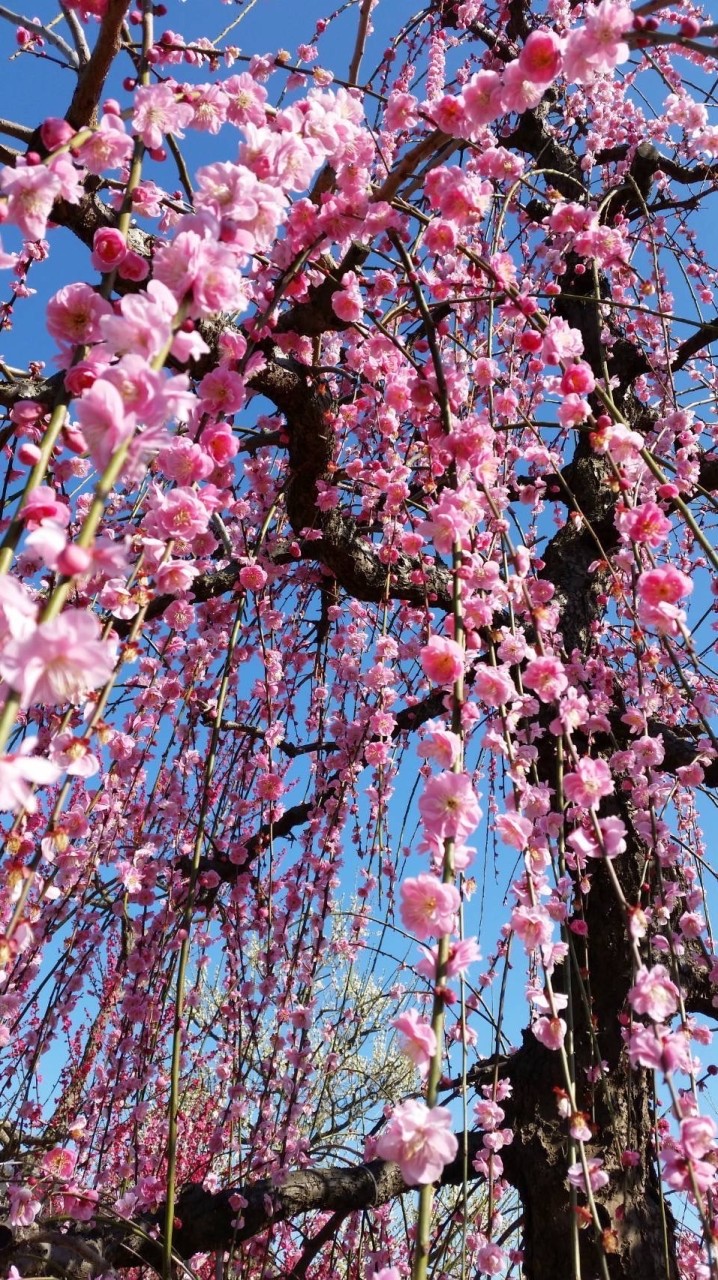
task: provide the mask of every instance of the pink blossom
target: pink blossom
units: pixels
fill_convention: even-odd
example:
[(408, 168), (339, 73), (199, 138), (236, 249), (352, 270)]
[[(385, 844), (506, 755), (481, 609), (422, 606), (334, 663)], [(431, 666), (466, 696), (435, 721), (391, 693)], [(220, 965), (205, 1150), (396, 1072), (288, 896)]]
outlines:
[(333, 293), (331, 299), (332, 310), (338, 318), (348, 323), (355, 322), (361, 320), (363, 313), (363, 300), (356, 274), (348, 270), (343, 276), (341, 288)]
[(180, 100), (180, 93), (169, 83), (161, 83), (137, 88), (134, 95), (133, 131), (141, 137), (148, 150), (157, 150), (162, 146), (165, 134), (172, 134), (176, 137), (183, 138), (183, 128), (192, 121), (194, 114), (192, 106)]
[(50, 705), (80, 702), (88, 692), (105, 684), (112, 675), (116, 660), (116, 643), (101, 639), (99, 622), (95, 616), (83, 609), (67, 609), (56, 618), (41, 624), (26, 638), (10, 640), (0, 656), (0, 674), (20, 695), (22, 708), (26, 708), (33, 704)]
[(428, 1073), (430, 1061), (437, 1052), (437, 1038), (429, 1022), (419, 1016), (416, 1010), (410, 1009), (392, 1020), (391, 1024), (402, 1036), (401, 1046), (403, 1051), (418, 1068), (423, 1079)]
[(523, 673), (523, 682), (525, 687), (535, 692), (542, 702), (550, 702), (556, 700), (559, 696), (568, 686), (568, 679), (560, 659), (554, 656), (548, 655), (534, 658), (529, 661)]
[(112, 314), (111, 304), (101, 297), (87, 284), (79, 282), (62, 287), (48, 302), (45, 315), (46, 326), (51, 336), (61, 343), (66, 343), (70, 345), (87, 344), (98, 341), (101, 336), (99, 322), (101, 317)]
[(428, 780), (419, 801), (419, 811), (427, 834), (442, 839), (452, 839), (463, 841), (475, 830), (481, 819), (481, 812), (470, 776), (465, 773), (454, 773), (446, 770)]
[(456, 641), (433, 634), (427, 644), (422, 648), (419, 656), (421, 664), (428, 679), (439, 685), (449, 686), (454, 684), (462, 676), (464, 667), (464, 657), (462, 648)]
[(490, 123), (503, 113), (501, 94), (502, 87), (498, 72), (485, 70), (479, 72), (470, 78), (463, 90), (464, 108), (474, 129)]
[(243, 566), (239, 573), (239, 582), (245, 589), (255, 592), (261, 591), (268, 581), (268, 576), (265, 570), (259, 565), (255, 564)]
[(60, 1198), (60, 1213), (75, 1221), (84, 1222), (89, 1221), (94, 1217), (99, 1199), (99, 1194), (95, 1190), (74, 1186), (70, 1186), (65, 1190)]
[(693, 584), (689, 577), (671, 565), (664, 566), (644, 572), (638, 577), (637, 590), (639, 599), (638, 610), (638, 618), (642, 625), (651, 627), (661, 634), (675, 635), (681, 623), (685, 620), (685, 612), (678, 608), (678, 601), (692, 592)]
[(52, 1178), (67, 1181), (73, 1174), (76, 1162), (76, 1155), (68, 1149), (60, 1146), (56, 1146), (44, 1154), (41, 1163), (41, 1167), (44, 1173)]
[(136, 426), (135, 414), (126, 409), (119, 391), (110, 381), (99, 377), (75, 405), (76, 416), (94, 463), (99, 470), (104, 470), (115, 453), (134, 433)]
[(564, 1019), (557, 1017), (541, 1017), (532, 1024), (531, 1030), (538, 1041), (547, 1049), (556, 1050), (562, 1048), (566, 1035), (567, 1025)]
[(632, 1067), (639, 1065), (669, 1073), (676, 1070), (692, 1073), (693, 1067), (688, 1039), (682, 1030), (671, 1032), (664, 1026), (656, 1023), (649, 1027), (637, 1024), (632, 1028), (628, 1041), (628, 1053)]
[(110, 272), (119, 266), (127, 255), (128, 249), (125, 237), (117, 228), (105, 227), (96, 231), (93, 240), (93, 251), (91, 260), (93, 268), (101, 272)]
[(506, 64), (502, 74), (501, 101), (503, 110), (520, 114), (537, 106), (543, 97), (545, 84), (536, 82), (530, 78), (519, 60), (515, 60)]
[(619, 509), (615, 522), (621, 534), (630, 542), (646, 545), (655, 549), (664, 543), (671, 529), (671, 522), (655, 502), (649, 501), (634, 507)]
[[(448, 957), (445, 968), (445, 974), (448, 979), (465, 975), (470, 965), (477, 962), (481, 959), (481, 954), (475, 937), (450, 941)], [(416, 966), (417, 972), (431, 982), (435, 982), (437, 977), (438, 949), (422, 947), (423, 958)]]
[(43, 757), (31, 755), (38, 740), (34, 737), (29, 737), (22, 742), (17, 752), (9, 755), (0, 756), (0, 811), (16, 813), (24, 810), (32, 815), (37, 809), (37, 801), (33, 793), (33, 788), (55, 782), (61, 774), (61, 768)]
[(692, 1160), (701, 1159), (714, 1149), (716, 1137), (716, 1125), (710, 1117), (697, 1115), (682, 1120), (680, 1125), (681, 1145), (686, 1156)]
[(629, 1000), (635, 1013), (648, 1015), (653, 1021), (661, 1023), (667, 1021), (678, 1009), (678, 989), (663, 965), (657, 964), (650, 969), (642, 967), (638, 970), (635, 983), (629, 992)]
[(716, 1177), (716, 1170), (713, 1163), (699, 1159), (689, 1159), (681, 1150), (665, 1150), (660, 1154), (663, 1167), (663, 1178), (672, 1190), (693, 1193), (695, 1187), (701, 1194), (709, 1191), (714, 1185)]
[(132, 139), (125, 131), (121, 117), (113, 114), (103, 114), (99, 124), (83, 142), (73, 147), (73, 153), (91, 174), (100, 175), (108, 170), (120, 168), (128, 159), (132, 151)]
[(417, 747), (417, 752), (421, 757), (433, 760), (443, 769), (450, 769), (460, 756), (462, 745), (460, 736), (445, 728), (440, 722), (428, 721), (424, 727), (425, 736)]
[[(609, 1183), (609, 1176), (603, 1167), (603, 1160), (597, 1156), (586, 1160), (590, 1187), (593, 1193)], [(586, 1191), (586, 1180), (582, 1163), (577, 1162), (568, 1167), (568, 1181), (579, 1190)]]
[(146, 530), (154, 535), (168, 538), (191, 539), (206, 530), (209, 522), (209, 512), (193, 489), (180, 486), (164, 494), (159, 495), (145, 521)]
[(493, 1276), (505, 1271), (506, 1266), (509, 1262), (509, 1255), (497, 1244), (490, 1241), (480, 1246), (477, 1252), (477, 1264), (479, 1273)]
[(496, 707), (510, 702), (516, 696), (516, 689), (507, 669), (482, 666), (475, 673), (472, 689), (475, 696), (489, 707)]
[(506, 844), (520, 850), (525, 849), (533, 832), (533, 823), (527, 818), (513, 812), (509, 812), (498, 816), (495, 823), (497, 832), (501, 840)]
[(11, 1184), (7, 1190), (9, 1205), (8, 1220), (11, 1226), (26, 1227), (31, 1227), (42, 1207), (41, 1202), (35, 1198), (32, 1187)]
[(58, 525), (65, 526), (69, 523), (70, 513), (66, 503), (61, 501), (51, 487), (44, 485), (38, 485), (27, 497), (19, 516), (30, 530), (47, 521), (51, 521)]
[(14, 168), (4, 167), (0, 172), (0, 187), (8, 197), (6, 208), (6, 219), (17, 226), (30, 240), (38, 240), (44, 237), (54, 201), (61, 195), (61, 184), (45, 165), (28, 165), (19, 157)]
[(404, 880), (400, 888), (401, 900), (400, 911), (402, 921), (406, 929), (421, 939), (431, 936), (443, 936), (453, 931), (460, 902), (459, 892), (454, 885), (444, 883), (433, 875), (423, 874), (418, 877)]
[(614, 784), (608, 764), (601, 758), (584, 757), (577, 764), (575, 770), (564, 777), (564, 793), (570, 802), (581, 807), (590, 808), (594, 806), (603, 798), (613, 793)]
[(521, 940), (527, 953), (531, 952), (537, 947), (550, 943), (553, 932), (553, 923), (547, 912), (540, 907), (526, 906), (515, 907), (511, 916), (511, 927), (515, 933)]
[(505, 1118), (505, 1112), (493, 1099), (488, 1098), (478, 1100), (474, 1107), (474, 1113), (476, 1117), (478, 1125), (483, 1129), (489, 1132), (498, 1128)]
[(549, 84), (560, 72), (562, 60), (562, 43), (555, 33), (545, 28), (537, 28), (529, 34), (518, 59), (522, 71), (527, 79), (537, 84)]
[(448, 1110), (441, 1107), (428, 1108), (421, 1102), (410, 1099), (395, 1107), (387, 1128), (379, 1137), (376, 1144), (377, 1154), (383, 1159), (397, 1162), (407, 1186), (423, 1185), (435, 1182), (441, 1177), (444, 1167), (456, 1157), (458, 1150), (458, 1141), (452, 1131), (452, 1119)]

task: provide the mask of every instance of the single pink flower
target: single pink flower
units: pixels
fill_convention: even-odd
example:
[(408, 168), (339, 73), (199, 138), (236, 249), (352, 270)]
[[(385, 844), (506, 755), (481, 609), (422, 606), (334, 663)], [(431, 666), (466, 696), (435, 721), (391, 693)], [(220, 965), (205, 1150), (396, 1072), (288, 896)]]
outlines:
[(427, 834), (442, 839), (449, 838), (464, 841), (477, 827), (481, 819), (481, 812), (469, 774), (444, 771), (428, 780), (419, 801), (419, 811)]
[(37, 741), (35, 737), (25, 738), (16, 753), (0, 757), (0, 811), (17, 813), (23, 809), (31, 814), (37, 811), (37, 801), (33, 793), (33, 787), (47, 785), (57, 780), (61, 772), (60, 766), (42, 757), (31, 754)]
[(416, 1010), (410, 1009), (392, 1020), (391, 1024), (402, 1036), (401, 1046), (403, 1051), (418, 1068), (423, 1079), (427, 1076), (431, 1060), (437, 1052), (437, 1038), (429, 1022), (419, 1016)]
[(459, 892), (454, 885), (444, 883), (433, 875), (424, 874), (417, 877), (404, 880), (400, 888), (401, 900), (400, 911), (402, 921), (406, 929), (422, 939), (432, 936), (440, 937), (453, 931), (460, 902)]
[(556, 700), (559, 696), (568, 686), (568, 679), (560, 659), (554, 656), (548, 655), (535, 658), (529, 661), (523, 673), (523, 683), (526, 688), (536, 693), (541, 702), (550, 702)]
[(678, 1008), (678, 989), (671, 979), (665, 966), (657, 964), (648, 969), (642, 966), (638, 971), (635, 984), (629, 992), (629, 1000), (635, 1013), (648, 1015), (655, 1022), (662, 1023), (674, 1015)]
[[(603, 1160), (598, 1157), (592, 1157), (586, 1161), (591, 1190), (595, 1192), (609, 1183), (609, 1176), (603, 1167)], [(569, 1182), (579, 1190), (586, 1191), (586, 1180), (582, 1164), (578, 1162), (569, 1166), (568, 1173)]]
[(422, 667), (428, 679), (437, 685), (451, 686), (462, 676), (464, 668), (464, 655), (461, 646), (455, 641), (449, 638), (436, 635), (432, 635), (427, 644), (422, 648), (419, 656)]
[(375, 1148), (380, 1158), (397, 1162), (405, 1182), (410, 1186), (430, 1184), (439, 1180), (445, 1166), (457, 1157), (458, 1141), (452, 1131), (452, 1119), (448, 1110), (441, 1107), (428, 1108), (421, 1102), (411, 1099), (396, 1106), (387, 1128), (379, 1137)]
[(68, 609), (56, 618), (41, 624), (26, 638), (10, 640), (0, 657), (0, 675), (20, 694), (22, 707), (26, 708), (33, 704), (50, 705), (80, 702), (88, 692), (105, 684), (113, 672), (116, 660), (116, 643), (101, 638), (99, 622), (95, 616), (83, 609)]
[(518, 63), (525, 77), (536, 84), (549, 84), (560, 72), (562, 61), (562, 42), (554, 32), (544, 28), (538, 28), (530, 33), (519, 56)]
[(569, 801), (581, 807), (589, 808), (595, 806), (601, 799), (613, 793), (614, 785), (609, 766), (603, 759), (587, 757), (578, 761), (575, 771), (564, 777), (564, 793)]

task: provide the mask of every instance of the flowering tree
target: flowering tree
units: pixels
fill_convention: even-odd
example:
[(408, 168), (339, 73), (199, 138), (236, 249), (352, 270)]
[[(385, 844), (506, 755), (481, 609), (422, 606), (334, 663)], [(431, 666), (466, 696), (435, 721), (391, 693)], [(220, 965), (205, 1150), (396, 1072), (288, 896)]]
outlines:
[[(4, 816), (0, 1012), (1, 1255), (7, 1276), (80, 1279), (125, 1273), (364, 1280), (484, 1275), (648, 1280), (715, 1277), (717, 1131), (707, 1089), (718, 964), (705, 901), (717, 868), (700, 830), (718, 780), (713, 573), (718, 471), (711, 198), (718, 184), (715, 29), (694, 4), (429, 0), (417, 12), (397, 0), (351, 0), (326, 17), (306, 3), (307, 42), (289, 51), (240, 50), (251, 16), (205, 2), (201, 23), (226, 22), (216, 39), (179, 29), (192, 8), (113, 0), (48, 0), (40, 17), (0, 12), (39, 107), (32, 118), (0, 121), (5, 326), (23, 339), (22, 367), (0, 363), (4, 472), (0, 560), (0, 805)], [(52, 69), (65, 96), (50, 114), (43, 101)], [(45, 303), (43, 334), (32, 319), (33, 293)]]

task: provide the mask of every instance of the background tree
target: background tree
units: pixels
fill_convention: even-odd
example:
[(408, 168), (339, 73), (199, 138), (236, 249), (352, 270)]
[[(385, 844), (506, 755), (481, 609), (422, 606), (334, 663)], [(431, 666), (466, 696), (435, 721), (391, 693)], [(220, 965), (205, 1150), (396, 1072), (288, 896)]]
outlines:
[(648, 1280), (715, 1277), (716, 1131), (707, 1084), (717, 968), (707, 901), (717, 868), (700, 830), (718, 780), (715, 728), (715, 336), (715, 28), (695, 5), (439, 0), (413, 12), (395, 0), (351, 0), (332, 14), (302, 11), (306, 43), (268, 54), (233, 42), (266, 35), (283, 8), (266, 0), (241, 10), (105, 0), (46, 2), (36, 18), (0, 10), (33, 102), (21, 120), (1, 120), (6, 349), (0, 372), (4, 474), (0, 593), (0, 800), (5, 816), (0, 1009), (3, 1206), (0, 1249), (7, 1276), (86, 1278), (118, 1273), (360, 1280), (486, 1275)]

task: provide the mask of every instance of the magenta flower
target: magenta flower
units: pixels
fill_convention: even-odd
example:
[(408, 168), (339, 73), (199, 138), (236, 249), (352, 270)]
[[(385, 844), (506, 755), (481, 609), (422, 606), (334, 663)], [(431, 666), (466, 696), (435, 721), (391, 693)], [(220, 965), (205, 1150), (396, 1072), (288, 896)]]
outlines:
[(456, 1157), (458, 1150), (458, 1142), (452, 1131), (451, 1115), (445, 1108), (437, 1107), (429, 1109), (421, 1102), (410, 1099), (396, 1107), (385, 1132), (380, 1135), (376, 1145), (377, 1154), (383, 1159), (397, 1161), (406, 1184), (411, 1186), (428, 1184), (437, 1181), (441, 1176), (444, 1167)]

